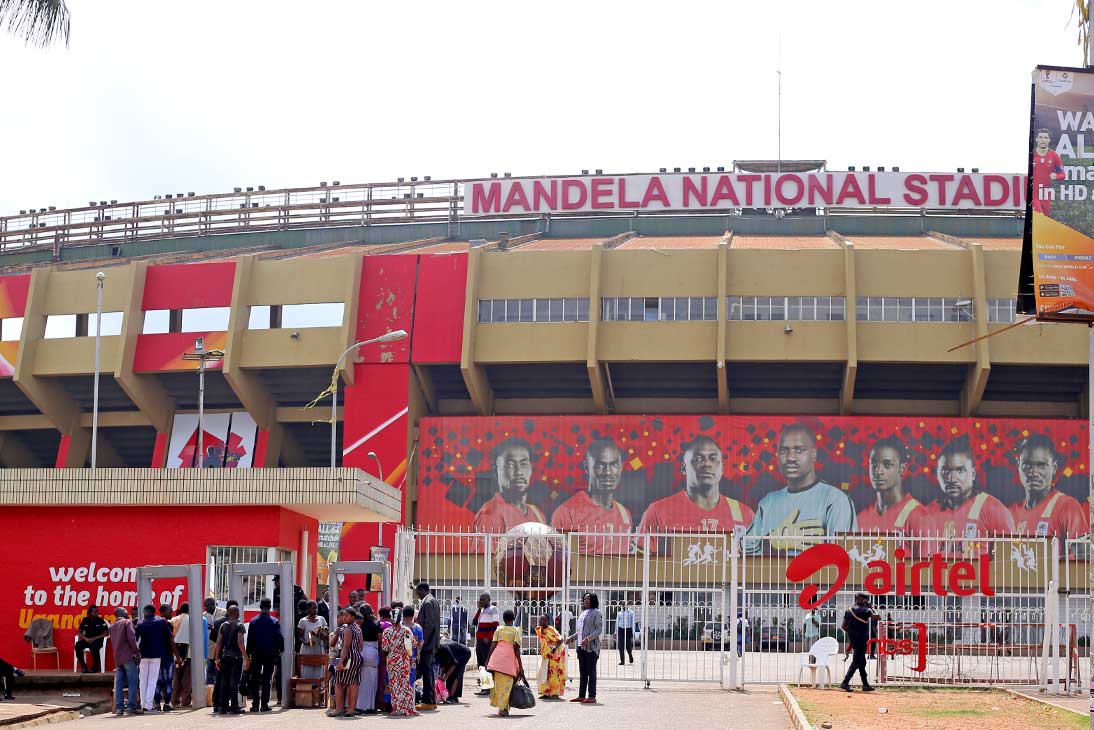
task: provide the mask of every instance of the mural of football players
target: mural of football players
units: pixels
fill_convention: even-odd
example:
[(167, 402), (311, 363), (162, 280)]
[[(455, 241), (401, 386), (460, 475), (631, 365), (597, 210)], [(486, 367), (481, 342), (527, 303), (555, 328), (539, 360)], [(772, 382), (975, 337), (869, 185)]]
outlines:
[(897, 436), (890, 436), (878, 440), (872, 447), (869, 456), (869, 473), (871, 485), (875, 491), (875, 501), (857, 514), (858, 531), (915, 535), (926, 531), (930, 525), (927, 509), (909, 492), (905, 492), (903, 480), (907, 470), (907, 452), (904, 442)]
[[(1014, 534), (1014, 522), (1010, 513), (998, 499), (984, 491), (976, 491), (977, 469), (969, 437), (959, 437), (948, 443), (940, 452), (937, 462), (936, 474), (941, 493), (939, 500), (932, 505), (930, 512), (931, 530), (946, 539), (946, 545), (937, 547), (935, 551), (945, 551), (954, 555), (957, 545), (964, 541), (963, 549), (955, 552), (967, 555), (976, 554), (975, 539), (998, 534)], [(985, 541), (979, 552), (987, 552), (990, 547)]]
[(656, 532), (666, 530), (717, 532), (743, 531), (755, 516), (750, 508), (737, 500), (721, 494), (720, 485), (724, 470), (722, 449), (710, 436), (700, 435), (685, 445), (681, 460), (681, 471), (685, 478), (685, 488), (675, 494), (651, 503), (645, 512), (639, 526), (639, 532)]
[(820, 480), (816, 474), (816, 440), (811, 430), (802, 423), (790, 423), (782, 429), (777, 448), (777, 458), (780, 472), (786, 481), (786, 486), (765, 496), (758, 505), (755, 518), (748, 530), (748, 536), (775, 538), (771, 541), (745, 540), (745, 551), (752, 554), (765, 551), (765, 542), (770, 542), (770, 549), (794, 555), (821, 541), (826, 536), (842, 532), (854, 532), (857, 528), (857, 517), (849, 495), (833, 485)]
[(1017, 533), (1026, 536), (1072, 538), (1085, 534), (1088, 530), (1082, 507), (1078, 501), (1053, 487), (1061, 462), (1061, 458), (1049, 437), (1041, 434), (1033, 434), (1019, 443), (1017, 465), (1018, 475), (1025, 492), (1024, 500), (1011, 506), (1011, 512)]
[(546, 522), (543, 512), (536, 506), (527, 502), (528, 491), (532, 482), (532, 472), (535, 459), (532, 448), (524, 439), (513, 437), (503, 441), (494, 448), (492, 461), (495, 467), (498, 492), (479, 509), (474, 519), (474, 530), (482, 532), (503, 533), (515, 526), (525, 522)]
[[(629, 533), (632, 528), (632, 518), (629, 510), (615, 498), (621, 482), (623, 463), (623, 451), (612, 439), (597, 439), (588, 446), (582, 468), (587, 480), (587, 489), (575, 494), (560, 505), (553, 514), (551, 520), (552, 526), (559, 530), (598, 533)], [(579, 552), (586, 554), (626, 554), (631, 552), (632, 542), (630, 538), (614, 537), (593, 534), (579, 536)]]

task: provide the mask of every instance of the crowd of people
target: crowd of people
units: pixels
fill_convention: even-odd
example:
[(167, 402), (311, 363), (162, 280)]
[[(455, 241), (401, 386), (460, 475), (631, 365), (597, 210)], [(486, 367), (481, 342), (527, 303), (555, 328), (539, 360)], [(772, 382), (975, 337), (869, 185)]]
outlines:
[[(448, 625), (449, 636), (443, 640), (440, 605), (425, 582), (416, 585), (417, 606), (395, 602), (377, 609), (365, 601), (365, 591), (350, 591), (348, 605), (334, 606), (327, 591), (318, 603), (296, 592), (298, 620), (292, 637), (296, 654), (324, 659), (299, 663), (298, 678), (330, 682), (328, 717), (347, 717), (384, 713), (394, 716), (414, 716), (444, 704), (460, 704), (473, 646), (482, 679), (480, 692), (501, 717), (529, 705), (525, 700), (512, 701), (519, 686), (531, 690), (524, 668), (522, 631), (512, 610), (501, 611), (488, 593), (481, 594), (473, 616), (454, 598)], [(83, 672), (101, 672), (99, 653), (107, 639), (115, 664), (114, 709), (117, 715), (169, 712), (192, 705), (192, 663), (205, 657), (205, 684), (211, 686), (213, 715), (242, 714), (248, 698), (251, 712), (271, 712), (271, 694), (281, 703), (279, 673), (286, 637), (270, 598), (260, 599), (258, 615), (245, 622), (238, 602), (229, 599), (223, 608), (207, 597), (200, 615), (202, 647), (191, 647), (190, 608), (185, 602), (174, 612), (170, 605), (144, 605), (140, 621), (125, 608), (115, 608), (113, 622), (108, 623), (93, 605), (77, 631), (77, 660)], [(577, 703), (596, 703), (599, 645), (605, 622), (596, 594), (587, 593), (571, 634), (572, 614), (539, 617), (534, 629), (538, 647), (537, 690), (542, 701), (562, 701), (567, 686), (566, 647), (575, 646), (580, 676)], [(5, 699), (12, 699), (13, 677), (23, 672), (0, 660), (0, 677), (5, 683)], [(91, 666), (86, 665), (85, 650), (91, 654)]]

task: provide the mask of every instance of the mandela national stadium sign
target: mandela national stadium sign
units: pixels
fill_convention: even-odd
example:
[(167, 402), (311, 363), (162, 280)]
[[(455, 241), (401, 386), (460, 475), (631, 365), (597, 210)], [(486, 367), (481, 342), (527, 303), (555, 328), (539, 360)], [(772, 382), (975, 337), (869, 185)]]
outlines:
[(743, 208), (890, 208), (1022, 210), (1025, 206), (1026, 176), (1018, 174), (867, 172), (751, 173), (701, 173), (494, 179), (468, 182), (464, 185), (464, 215), (591, 213), (607, 211), (730, 211)]

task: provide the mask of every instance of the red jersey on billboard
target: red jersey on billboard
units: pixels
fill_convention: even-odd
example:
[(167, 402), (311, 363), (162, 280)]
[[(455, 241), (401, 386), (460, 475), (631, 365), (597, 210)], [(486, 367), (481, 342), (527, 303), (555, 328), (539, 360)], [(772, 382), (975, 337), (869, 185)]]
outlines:
[(535, 522), (546, 523), (546, 519), (542, 511), (533, 504), (526, 503), (527, 511), (523, 511), (517, 506), (507, 501), (499, 494), (495, 494), (476, 514), (474, 522), (474, 529), (478, 531), (496, 533), (503, 533), (520, 524), (527, 522)]
[(1064, 176), (1061, 158), (1055, 151), (1050, 149), (1041, 155), (1035, 148), (1033, 155), (1033, 207), (1035, 211), (1048, 215), (1051, 207), (1051, 200), (1047, 198), (1042, 201), (1042, 191), (1046, 189), (1052, 189), (1052, 180), (1062, 180)]
[(656, 532), (666, 530), (692, 530), (708, 532), (729, 532), (737, 528), (746, 529), (753, 520), (754, 514), (752, 509), (735, 499), (722, 495), (712, 510), (705, 510), (696, 505), (688, 496), (684, 489), (675, 494), (652, 503), (643, 515), (638, 532)]
[[(1014, 534), (1014, 521), (1009, 511), (999, 500), (989, 494), (981, 492), (970, 498), (954, 509), (946, 509), (941, 502), (935, 503), (929, 511), (930, 533), (942, 536), (944, 541), (927, 552), (937, 552), (945, 554), (971, 554), (976, 551), (975, 540), (995, 535)], [(980, 546), (981, 552), (987, 552), (989, 547), (986, 542)]]
[(906, 534), (920, 534), (929, 529), (930, 522), (927, 508), (910, 494), (906, 494), (898, 503), (887, 508), (883, 513), (879, 513), (876, 501), (858, 513), (857, 519), (859, 532), (872, 532)]
[[(630, 532), (632, 528), (632, 518), (630, 512), (620, 502), (613, 500), (611, 507), (605, 508), (594, 502), (585, 490), (574, 495), (556, 509), (551, 519), (551, 525), (557, 529), (567, 531), (614, 533), (623, 533)], [(626, 554), (631, 552), (632, 542), (629, 538), (614, 538), (592, 535), (584, 535), (579, 538), (579, 552), (590, 554)]]
[(1028, 536), (1072, 538), (1087, 534), (1088, 528), (1082, 507), (1077, 500), (1056, 490), (1052, 491), (1028, 510), (1024, 501), (1011, 506), (1011, 512), (1017, 534)]

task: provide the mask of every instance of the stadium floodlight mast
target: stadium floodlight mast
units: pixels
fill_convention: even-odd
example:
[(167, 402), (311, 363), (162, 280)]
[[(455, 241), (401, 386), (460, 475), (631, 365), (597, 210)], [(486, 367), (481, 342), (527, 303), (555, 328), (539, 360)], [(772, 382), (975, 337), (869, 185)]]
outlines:
[[(336, 468), (336, 457), (337, 443), (336, 439), (337, 421), (338, 386), (338, 372), (346, 356), (358, 348), (370, 344), (390, 342), (405, 339), (408, 335), (405, 330), (399, 329), (374, 338), (354, 343), (342, 353), (336, 362), (334, 376), (332, 380), (331, 440), (330, 451), (330, 468)], [(381, 473), (378, 478), (384, 479)]]
[(91, 467), (94, 471), (97, 466), (97, 441), (99, 393), (101, 352), (101, 324), (103, 305), (103, 293), (105, 277), (105, 273), (101, 271), (96, 274), (97, 300), (94, 363), (93, 391), (92, 437), (91, 444)]
[(198, 362), (199, 386), (198, 409), (198, 432), (197, 455), (195, 468), (203, 468), (204, 452), (204, 407), (205, 373), (207, 363), (221, 360), (225, 355), (224, 351), (219, 349), (205, 350), (204, 337), (200, 337), (195, 340), (194, 351), (185, 353), (182, 359)]

